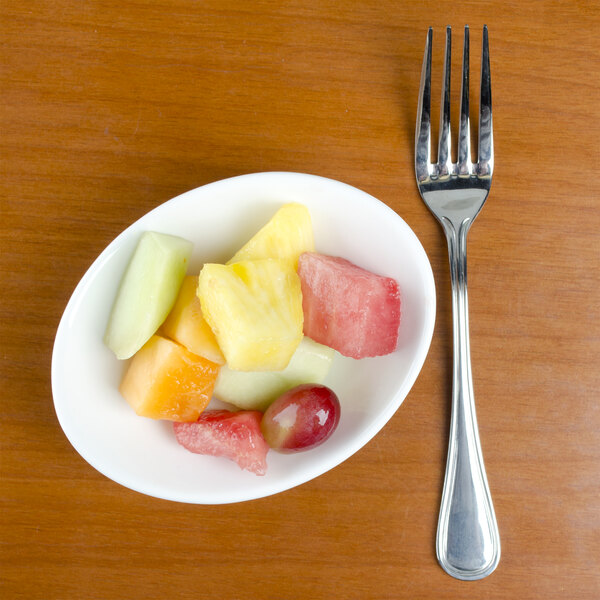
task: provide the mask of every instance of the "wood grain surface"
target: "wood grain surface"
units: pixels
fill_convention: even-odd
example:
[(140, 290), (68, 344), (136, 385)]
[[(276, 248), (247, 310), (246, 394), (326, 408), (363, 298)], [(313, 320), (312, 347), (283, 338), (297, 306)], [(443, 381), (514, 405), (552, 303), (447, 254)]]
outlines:
[[(2, 0), (0, 30), (1, 372), (0, 596), (7, 599), (357, 599), (594, 599), (600, 597), (600, 307), (600, 180), (598, 176), (600, 127), (600, 4), (589, 1), (418, 2), (315, 0), (200, 1), (168, 0), (60, 0), (29, 2)], [(151, 498), (124, 488), (98, 473), (76, 453), (61, 430), (54, 411), (50, 378), (52, 346), (59, 320), (72, 291), (93, 260), (120, 231), (149, 210), (182, 192), (231, 175), (276, 170), (307, 172), (341, 180), (369, 192), (394, 209), (412, 227), (426, 249), (436, 278), (438, 310), (433, 342), (421, 375), (399, 411), (370, 443), (340, 466), (304, 485), (269, 498), (225, 506), (186, 505)], [(460, 582), (446, 575), (436, 563), (434, 543), (448, 436), (452, 338), (446, 244), (441, 230), (418, 196), (412, 164), (417, 95), (426, 28), (434, 25), (434, 89), (440, 90), (443, 26), (452, 24), (458, 49), (464, 23), (471, 25), (472, 91), (475, 100), (482, 24), (490, 26), (496, 165), (491, 195), (468, 238), (471, 346), (480, 434), (502, 540), (502, 559), (496, 572), (480, 582)], [(457, 99), (460, 52), (455, 50), (453, 99)]]

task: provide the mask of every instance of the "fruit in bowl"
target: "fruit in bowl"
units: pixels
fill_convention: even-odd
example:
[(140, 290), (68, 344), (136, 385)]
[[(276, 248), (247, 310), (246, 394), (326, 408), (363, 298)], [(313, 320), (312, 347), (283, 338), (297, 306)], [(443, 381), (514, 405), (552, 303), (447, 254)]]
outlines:
[(267, 471), (267, 465), (266, 458), (269, 447), (263, 436), (260, 426), (263, 414), (258, 411), (246, 411), (232, 412), (225, 410), (207, 410), (194, 422), (177, 422), (173, 424), (174, 431), (177, 442), (191, 452), (199, 454), (227, 458), (237, 463), (240, 467), (258, 475), (265, 475)]
[[(225, 180), (193, 190), (159, 206), (119, 235), (91, 266), (71, 296), (57, 332), (52, 361), (52, 385), (55, 407), (60, 425), (77, 451), (93, 466), (118, 483), (152, 496), (193, 503), (234, 502), (273, 494), (310, 480), (342, 462), (369, 441), (394, 414), (418, 375), (429, 347), (435, 313), (435, 292), (429, 262), (416, 237), (396, 213), (366, 193), (336, 181), (308, 175), (285, 173), (263, 173)], [(333, 390), (340, 399), (341, 417), (333, 435), (324, 443), (308, 451), (290, 455), (269, 451), (267, 474), (260, 478), (239, 469), (233, 461), (194, 455), (175, 441), (173, 426), (166, 421), (139, 417), (117, 392), (132, 359), (120, 362), (101, 341), (122, 276), (143, 232), (160, 232), (194, 242), (186, 276), (197, 278), (204, 264), (226, 264), (285, 204), (303, 204), (311, 215), (315, 246), (302, 251), (344, 258), (368, 271), (396, 280), (402, 293), (402, 318), (397, 347), (392, 353), (375, 358), (353, 359), (336, 352), (321, 383)], [(251, 410), (219, 399), (216, 392), (221, 372), (228, 370), (237, 375), (281, 375), (292, 363), (280, 371), (236, 371), (212, 355), (220, 371), (206, 411), (225, 408), (230, 411)], [(187, 348), (184, 342), (166, 331), (166, 320), (155, 334)], [(310, 337), (303, 335), (296, 351)]]
[(255, 260), (267, 258), (275, 258), (289, 261), (293, 269), (297, 268), (299, 256), (305, 252), (313, 251), (315, 247), (311, 216), (306, 206), (296, 202), (283, 204), (265, 225), (229, 259), (228, 264), (240, 262), (246, 260)]
[(188, 241), (179, 237), (150, 231), (142, 234), (121, 281), (104, 336), (105, 343), (119, 359), (128, 359), (147, 342), (167, 316), (176, 298), (180, 286), (186, 272), (193, 245)]
[(204, 357), (217, 364), (222, 365), (226, 362), (213, 332), (203, 316), (200, 301), (197, 295), (198, 275), (188, 275), (184, 279), (174, 305), (160, 329), (163, 335), (175, 341), (185, 347), (191, 352)]
[(337, 395), (329, 388), (323, 385), (303, 384), (289, 390), (279, 397), (268, 407), (261, 421), (261, 429), (269, 446), (281, 452), (296, 452), (311, 449), (325, 442), (334, 433), (340, 418), (341, 407)]
[(305, 334), (317, 341), (333, 348), (342, 354), (357, 359), (386, 355), (395, 351), (398, 340), (401, 312), (401, 303), (399, 286), (395, 280), (366, 270), (343, 258), (310, 252), (301, 254), (298, 270), (301, 282)]
[[(182, 271), (182, 247), (190, 254), (187, 240), (152, 232), (144, 232), (122, 280), (104, 340), (119, 358), (112, 340), (141, 339), (133, 335), (131, 321), (141, 323), (143, 336), (152, 335), (134, 355), (118, 390), (139, 416), (174, 421), (175, 438), (194, 453), (226, 457), (260, 476), (266, 473), (265, 446), (284, 452), (304, 451), (320, 445), (332, 435), (340, 419), (341, 405), (334, 391), (318, 383), (325, 378), (335, 351), (355, 359), (389, 354), (396, 348), (400, 323), (400, 294), (396, 280), (367, 271), (342, 258), (316, 253), (309, 211), (300, 203), (286, 203), (271, 218), (226, 264), (205, 263), (197, 278)], [(246, 410), (206, 412), (214, 390), (216, 397)], [(135, 321), (136, 314), (152, 315), (152, 320)], [(156, 335), (159, 328), (172, 339)]]
[(232, 369), (243, 371), (269, 371), (285, 369), (303, 336), (303, 323), (302, 300), (299, 277), (291, 264), (283, 259), (265, 258), (256, 260), (245, 260), (227, 265), (205, 264), (199, 275), (198, 292), (203, 315), (213, 331), (227, 363)]
[(241, 409), (257, 410), (264, 411), (278, 397), (290, 388), (306, 383), (321, 383), (325, 380), (334, 360), (335, 351), (304, 336), (286, 367), (282, 370), (274, 371), (256, 371), (252, 372), (236, 371), (225, 365), (220, 368), (214, 388), (213, 395), (220, 400)]

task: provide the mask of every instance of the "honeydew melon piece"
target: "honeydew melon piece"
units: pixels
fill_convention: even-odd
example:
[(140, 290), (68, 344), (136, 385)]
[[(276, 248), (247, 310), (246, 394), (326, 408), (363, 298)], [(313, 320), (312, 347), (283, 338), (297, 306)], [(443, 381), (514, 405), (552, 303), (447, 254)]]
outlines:
[(311, 217), (307, 208), (300, 203), (293, 202), (282, 205), (270, 220), (229, 260), (227, 264), (248, 260), (271, 258), (289, 260), (295, 269), (297, 266), (299, 257), (303, 252), (314, 251), (315, 247)]
[(203, 316), (199, 299), (196, 293), (198, 282), (198, 276), (187, 275), (184, 279), (175, 303), (169, 314), (160, 329), (161, 333), (181, 344), (196, 355), (202, 356), (220, 365), (225, 364), (225, 359), (219, 347), (213, 332)]
[(187, 269), (193, 246), (191, 242), (179, 237), (155, 232), (143, 232), (122, 278), (107, 326), (104, 338), (105, 344), (114, 352), (118, 359), (128, 359), (143, 346), (156, 331), (168, 314), (174, 304)]
[(275, 399), (288, 390), (301, 384), (308, 383), (323, 383), (333, 361), (335, 350), (318, 343), (307, 337), (304, 337), (292, 357), (287, 367), (280, 371), (257, 371), (251, 372), (235, 371), (224, 365), (219, 372), (213, 394), (219, 399), (243, 409), (264, 411)]

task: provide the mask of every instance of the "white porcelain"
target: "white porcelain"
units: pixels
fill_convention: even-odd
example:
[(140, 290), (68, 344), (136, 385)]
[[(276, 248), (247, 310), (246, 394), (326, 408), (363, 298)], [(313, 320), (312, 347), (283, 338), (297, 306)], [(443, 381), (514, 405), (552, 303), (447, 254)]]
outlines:
[[(189, 503), (208, 504), (231, 503), (263, 497), (297, 486), (332, 469), (364, 446), (394, 415), (413, 385), (423, 365), (431, 341), (435, 317), (435, 289), (431, 267), (423, 247), (409, 226), (389, 207), (364, 192), (340, 182), (306, 174), (275, 172), (246, 175), (223, 180), (189, 191), (157, 207), (125, 230), (101, 253), (78, 284), (66, 308), (57, 331), (52, 360), (52, 387), (56, 414), (67, 437), (82, 457), (100, 472), (123, 486), (155, 497)], [(333, 436), (324, 445), (303, 453), (288, 455), (268, 452), (268, 474), (261, 477), (242, 470), (234, 463), (225, 459), (192, 454), (176, 443), (170, 423), (138, 417), (118, 393), (118, 385), (125, 366), (104, 346), (102, 338), (119, 280), (142, 231), (151, 230), (178, 235), (195, 242), (189, 273), (197, 273), (204, 262), (226, 261), (284, 202), (299, 201), (309, 208), (313, 222), (317, 252), (341, 256), (365, 268), (398, 280), (402, 295), (402, 318), (399, 349), (388, 356), (357, 361), (337, 355), (326, 382), (339, 396), (342, 406), (341, 420)]]

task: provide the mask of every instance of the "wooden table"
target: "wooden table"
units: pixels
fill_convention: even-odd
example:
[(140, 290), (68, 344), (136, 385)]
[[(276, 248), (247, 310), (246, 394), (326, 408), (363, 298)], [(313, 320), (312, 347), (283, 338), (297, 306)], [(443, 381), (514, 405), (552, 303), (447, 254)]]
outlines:
[[(599, 288), (600, 179), (595, 172), (599, 163), (600, 4), (582, 1), (411, 3), (384, 1), (219, 1), (143, 0), (133, 2), (57, 0), (33, 3), (4, 0), (1, 7), (1, 263), (2, 289), (1, 532), (0, 595), (7, 599), (331, 599), (590, 599), (600, 597)], [(337, 468), (306, 484), (273, 497), (225, 506), (186, 505), (155, 499), (124, 488), (95, 471), (75, 452), (62, 432), (54, 412), (50, 380), (52, 345), (59, 319), (76, 284), (98, 253), (126, 226), (157, 205), (182, 192), (227, 176), (273, 170), (308, 172), (340, 180), (366, 190), (393, 208), (416, 232), (430, 257), (437, 285), (438, 312), (432, 345), (422, 373), (399, 411), (369, 444)], [(446, 575), (436, 563), (434, 543), (449, 428), (451, 321), (446, 245), (440, 228), (421, 201), (413, 178), (413, 141), (418, 87), (426, 27), (434, 25), (434, 85), (439, 91), (444, 25), (453, 25), (455, 48), (460, 49), (464, 22), (470, 23), (475, 100), (482, 24), (489, 25), (493, 83), (496, 168), (491, 195), (469, 238), (471, 344), (480, 433), (503, 544), (501, 564), (493, 575), (479, 582), (460, 582)], [(455, 49), (454, 80), (458, 82), (460, 51)]]

